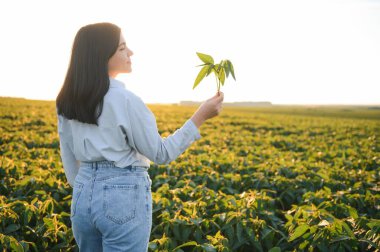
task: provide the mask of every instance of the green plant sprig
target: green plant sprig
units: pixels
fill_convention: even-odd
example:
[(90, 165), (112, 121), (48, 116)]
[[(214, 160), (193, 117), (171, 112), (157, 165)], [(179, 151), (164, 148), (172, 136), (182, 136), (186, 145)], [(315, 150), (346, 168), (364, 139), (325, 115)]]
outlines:
[(193, 87), (194, 90), (206, 75), (207, 76), (212, 72), (215, 74), (217, 86), (217, 91), (219, 92), (220, 90), (220, 86), (222, 85), (223, 87), (226, 78), (228, 78), (230, 73), (233, 78), (236, 81), (233, 64), (232, 65), (231, 61), (226, 59), (221, 61), (219, 64), (214, 64), (214, 60), (212, 56), (205, 54), (197, 52), (198, 57), (205, 63), (201, 65), (198, 66), (202, 66), (202, 67), (195, 80)]

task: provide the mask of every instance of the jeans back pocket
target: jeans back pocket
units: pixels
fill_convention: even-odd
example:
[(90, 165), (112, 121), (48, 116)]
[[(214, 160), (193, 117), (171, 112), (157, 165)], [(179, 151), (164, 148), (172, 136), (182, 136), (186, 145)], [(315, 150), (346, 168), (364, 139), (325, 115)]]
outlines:
[(109, 185), (105, 184), (103, 188), (103, 201), (103, 205), (105, 216), (109, 219), (118, 224), (123, 224), (135, 218), (136, 214), (136, 209), (138, 193), (138, 184), (131, 184)]
[(75, 181), (73, 187), (73, 193), (71, 205), (71, 217), (73, 217), (75, 216), (78, 200), (80, 196), (83, 189), (84, 184), (80, 182)]

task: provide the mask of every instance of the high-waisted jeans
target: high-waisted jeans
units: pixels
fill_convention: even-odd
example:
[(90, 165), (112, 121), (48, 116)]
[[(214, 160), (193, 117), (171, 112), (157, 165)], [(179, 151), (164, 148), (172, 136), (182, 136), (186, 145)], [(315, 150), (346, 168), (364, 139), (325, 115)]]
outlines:
[(113, 251), (111, 252), (124, 251), (143, 252), (147, 252), (152, 223), (152, 209), (151, 180), (147, 171), (148, 167), (134, 166), (130, 166), (122, 168), (115, 167), (113, 162), (105, 161), (99, 161), (88, 163), (82, 162), (78, 174), (75, 178), (71, 208), (71, 218), (73, 234), (76, 241), (81, 252)]

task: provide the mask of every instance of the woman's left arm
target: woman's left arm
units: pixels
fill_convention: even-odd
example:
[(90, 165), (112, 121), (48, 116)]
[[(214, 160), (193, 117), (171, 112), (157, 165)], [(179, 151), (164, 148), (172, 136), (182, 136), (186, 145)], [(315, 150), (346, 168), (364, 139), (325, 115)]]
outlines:
[(71, 134), (66, 134), (66, 132), (64, 132), (63, 125), (63, 120), (62, 116), (58, 115), (59, 120), (58, 121), (58, 129), (60, 145), (60, 155), (64, 170), (67, 180), (71, 187), (73, 187), (75, 178), (78, 173), (79, 169), (79, 161), (77, 161), (74, 154), (72, 149), (73, 147)]

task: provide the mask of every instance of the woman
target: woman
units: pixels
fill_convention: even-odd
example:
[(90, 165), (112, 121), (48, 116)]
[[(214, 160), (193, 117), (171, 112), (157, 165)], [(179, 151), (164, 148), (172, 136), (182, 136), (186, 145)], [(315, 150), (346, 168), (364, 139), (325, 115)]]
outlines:
[(167, 164), (174, 160), (190, 146), (193, 142), (201, 137), (198, 129), (204, 121), (220, 114), (223, 97), (221, 92), (204, 102), (183, 126), (165, 139), (159, 135), (155, 117), (141, 99), (126, 88), (123, 83), (115, 79), (119, 73), (131, 73), (131, 57), (133, 53), (127, 46), (119, 27), (110, 23), (97, 23), (82, 27), (75, 36), (70, 63), (64, 83), (56, 100), (61, 157), (68, 183), (73, 187), (73, 195), (71, 207), (71, 220), (74, 237), (81, 251), (147, 251), (152, 222), (151, 180), (147, 171), (152, 161), (158, 164)]

